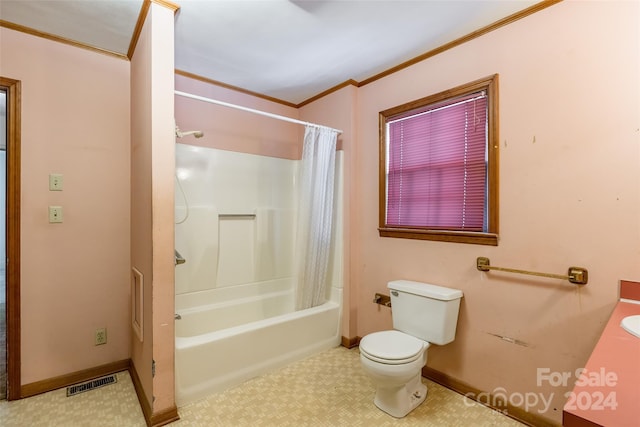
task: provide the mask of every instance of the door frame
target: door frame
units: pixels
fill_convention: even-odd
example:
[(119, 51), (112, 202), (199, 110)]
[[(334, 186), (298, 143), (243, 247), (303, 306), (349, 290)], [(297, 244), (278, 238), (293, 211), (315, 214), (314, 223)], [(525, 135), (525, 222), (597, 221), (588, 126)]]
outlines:
[(21, 350), (20, 301), (20, 178), (21, 159), (20, 155), (21, 137), (21, 81), (0, 76), (0, 87), (7, 92), (7, 147), (6, 168), (7, 172), (6, 213), (6, 279), (7, 335), (7, 400), (21, 399)]

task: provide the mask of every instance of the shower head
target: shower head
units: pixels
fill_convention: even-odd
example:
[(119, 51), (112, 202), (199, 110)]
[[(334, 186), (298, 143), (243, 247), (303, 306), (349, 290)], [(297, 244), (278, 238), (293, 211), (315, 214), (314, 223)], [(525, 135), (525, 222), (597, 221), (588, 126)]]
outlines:
[(176, 125), (175, 130), (176, 137), (181, 138), (185, 136), (193, 135), (197, 138), (200, 138), (204, 136), (204, 133), (201, 131), (190, 131), (182, 132)]

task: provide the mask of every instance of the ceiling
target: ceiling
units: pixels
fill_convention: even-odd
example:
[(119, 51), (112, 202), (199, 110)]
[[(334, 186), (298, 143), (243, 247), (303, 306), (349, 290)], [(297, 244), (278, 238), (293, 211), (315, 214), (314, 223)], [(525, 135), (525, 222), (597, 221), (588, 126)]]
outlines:
[[(296, 105), (314, 96), (349, 80), (360, 82), (538, 3), (538, 0), (360, 0), (174, 0), (181, 7), (176, 15), (175, 38), (175, 65), (177, 69)], [(0, 19), (3, 25), (13, 24), (126, 56), (144, 0), (0, 0)]]

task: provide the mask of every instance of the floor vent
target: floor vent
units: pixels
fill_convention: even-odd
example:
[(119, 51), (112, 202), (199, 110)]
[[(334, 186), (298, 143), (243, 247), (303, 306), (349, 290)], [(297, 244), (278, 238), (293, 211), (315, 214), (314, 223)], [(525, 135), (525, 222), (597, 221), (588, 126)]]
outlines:
[(67, 387), (67, 397), (75, 395), (101, 387), (118, 382), (115, 374), (114, 375), (110, 375), (99, 378)]

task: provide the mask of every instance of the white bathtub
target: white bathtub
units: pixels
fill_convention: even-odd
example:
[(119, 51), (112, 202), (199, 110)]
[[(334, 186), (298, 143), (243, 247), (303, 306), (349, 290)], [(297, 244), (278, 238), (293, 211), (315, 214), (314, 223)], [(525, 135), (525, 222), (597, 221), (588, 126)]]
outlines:
[(194, 293), (176, 297), (176, 311), (181, 317), (176, 324), (176, 404), (182, 406), (213, 393), (218, 392), (276, 368), (340, 344), (341, 289), (333, 287), (331, 300), (320, 306), (293, 313), (293, 296), (290, 279), (281, 279)]

